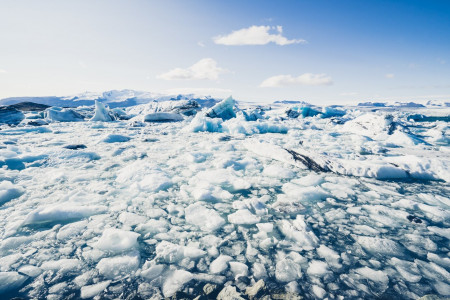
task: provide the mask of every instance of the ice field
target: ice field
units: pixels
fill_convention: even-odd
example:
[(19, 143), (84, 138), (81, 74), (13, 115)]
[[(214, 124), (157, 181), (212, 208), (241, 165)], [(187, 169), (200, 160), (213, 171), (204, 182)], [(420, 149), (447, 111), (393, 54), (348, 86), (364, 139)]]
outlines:
[[(380, 107), (372, 104), (350, 107), (319, 107), (298, 103), (253, 104), (237, 103), (229, 98), (212, 106), (189, 100), (150, 102), (122, 108), (111, 108), (99, 102), (95, 106), (71, 108), (51, 107), (39, 112), (4, 111), (0, 116), (0, 134), (0, 298), (67, 299), (146, 299), (207, 297), (203, 287), (207, 284), (220, 299), (258, 299), (263, 296), (281, 299), (416, 299), (428, 294), (450, 297), (450, 188), (450, 148), (449, 107), (444, 105)], [(249, 288), (262, 279), (265, 285), (255, 297)]]

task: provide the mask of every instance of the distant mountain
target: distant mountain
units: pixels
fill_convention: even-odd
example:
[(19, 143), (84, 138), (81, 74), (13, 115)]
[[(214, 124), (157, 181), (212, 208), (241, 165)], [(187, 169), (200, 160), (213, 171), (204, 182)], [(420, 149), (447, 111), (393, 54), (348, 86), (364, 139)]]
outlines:
[(311, 104), (304, 101), (287, 100), (281, 100), (273, 102), (275, 104), (291, 104), (296, 105), (294, 104), (307, 105), (311, 105)]
[(222, 99), (216, 99), (209, 96), (203, 97), (198, 97), (193, 94), (179, 95), (168, 95), (156, 93), (130, 90), (112, 90), (101, 93), (96, 93), (86, 92), (81, 94), (70, 96), (64, 96), (60, 97), (56, 96), (40, 97), (15, 97), (5, 98), (0, 100), (0, 105), (12, 105), (24, 102), (40, 104), (49, 106), (66, 107), (93, 106), (96, 100), (106, 104), (111, 108), (122, 107), (127, 107), (151, 102), (155, 101), (159, 102), (171, 100), (194, 100), (204, 107), (211, 107)]
[(357, 103), (359, 104), (356, 106), (360, 106), (377, 107), (386, 107), (387, 104), (386, 103), (378, 102), (365, 102), (361, 103)]

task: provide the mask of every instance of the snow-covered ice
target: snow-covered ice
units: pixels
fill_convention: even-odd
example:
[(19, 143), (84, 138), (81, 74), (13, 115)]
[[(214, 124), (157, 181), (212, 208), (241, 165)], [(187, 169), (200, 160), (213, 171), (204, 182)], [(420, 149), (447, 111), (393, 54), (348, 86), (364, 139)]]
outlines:
[(115, 91), (104, 94), (95, 106), (63, 108), (54, 106), (36, 114), (4, 110), (5, 119), (0, 128), (0, 298), (47, 298), (52, 299), (85, 298), (113, 299), (131, 297), (152, 298), (170, 297), (181, 291), (192, 296), (200, 295), (206, 282), (219, 286), (219, 298), (244, 295), (246, 289), (262, 278), (267, 288), (301, 295), (306, 299), (416, 299), (427, 294), (450, 296), (449, 228), (450, 186), (449, 107), (430, 105), (424, 108), (409, 105), (385, 106), (320, 107), (299, 103), (280, 102), (269, 105), (237, 102), (231, 98), (223, 100), (177, 98)]

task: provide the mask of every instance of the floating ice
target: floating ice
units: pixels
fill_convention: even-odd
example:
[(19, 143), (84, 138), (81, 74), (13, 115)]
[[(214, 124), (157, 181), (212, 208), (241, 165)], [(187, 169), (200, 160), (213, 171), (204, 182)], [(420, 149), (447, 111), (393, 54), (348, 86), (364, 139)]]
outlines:
[(24, 193), (24, 189), (22, 187), (14, 185), (14, 184), (9, 181), (4, 180), (6, 181), (1, 182), (0, 185), (0, 205), (1, 205), (11, 200), (19, 197)]
[(84, 120), (84, 117), (80, 114), (75, 111), (75, 110), (67, 108), (52, 107), (47, 109), (46, 109), (44, 113), (45, 119), (50, 122), (79, 122)]
[(202, 230), (207, 231), (212, 231), (216, 230), (224, 225), (226, 221), (214, 210), (205, 208), (201, 203), (196, 203), (189, 206), (185, 209), (185, 217), (187, 222), (197, 226), (201, 228)]
[[(120, 98), (128, 93), (113, 93), (110, 99), (138, 105), (124, 109), (112, 108), (109, 113), (126, 122), (63, 122), (44, 119), (46, 113), (26, 113), (27, 121), (17, 125), (0, 125), (0, 286), (4, 289), (0, 297), (45, 298), (83, 297), (107, 299), (137, 297), (148, 299), (185, 295), (194, 298), (203, 293), (203, 287), (224, 299), (229, 296), (246, 298), (244, 291), (262, 278), (265, 286), (260, 292), (261, 296), (317, 299), (418, 298), (428, 293), (444, 297), (449, 293), (448, 220), (450, 200), (448, 196), (449, 162), (447, 107), (417, 108), (367, 107), (309, 107), (320, 114), (304, 118), (300, 115), (312, 110), (292, 110), (289, 118), (284, 103), (256, 105), (246, 103), (230, 106), (235, 117), (206, 117), (207, 110), (188, 102), (190, 98), (144, 104), (150, 100)], [(183, 115), (184, 121), (143, 123), (144, 116), (158, 113)], [(95, 115), (94, 106), (71, 108), (86, 121)], [(109, 102), (107, 94), (101, 101), (116, 108), (119, 102)], [(30, 121), (43, 120), (42, 126), (34, 126)], [(299, 107), (308, 105), (287, 103)]]
[(140, 234), (133, 232), (118, 229), (114, 229), (110, 228), (103, 231), (102, 235), (99, 240), (95, 243), (95, 247), (101, 250), (113, 252), (119, 252), (131, 249), (137, 247), (137, 239), (140, 235)]
[(261, 218), (252, 214), (249, 210), (245, 209), (241, 209), (232, 214), (228, 215), (228, 220), (230, 223), (237, 224), (254, 224), (258, 223), (261, 219)]
[(223, 120), (227, 120), (236, 117), (234, 110), (235, 103), (234, 99), (230, 96), (215, 105), (206, 112), (206, 117), (213, 118), (220, 118)]
[(20, 288), (24, 283), (27, 279), (27, 277), (16, 272), (0, 272), (0, 294), (11, 290)]
[(232, 257), (225, 255), (220, 255), (220, 256), (215, 259), (215, 260), (211, 262), (209, 269), (210, 273), (215, 274), (219, 274), (223, 272), (228, 268), (228, 264), (232, 259)]
[(114, 119), (113, 113), (106, 108), (104, 104), (98, 101), (95, 101), (95, 111), (94, 116), (89, 120), (92, 121), (99, 121), (103, 122), (114, 121), (115, 117)]
[(127, 136), (115, 134), (111, 134), (102, 140), (102, 141), (106, 143), (117, 143), (128, 142), (131, 138)]
[(162, 289), (165, 297), (169, 297), (182, 288), (184, 284), (188, 282), (193, 279), (193, 275), (191, 273), (184, 270), (175, 270), (166, 280), (163, 285)]
[(81, 288), (81, 292), (80, 297), (83, 299), (91, 298), (99, 294), (103, 291), (110, 285), (111, 281), (109, 280), (101, 282), (92, 285), (84, 286)]
[(147, 122), (167, 122), (182, 121), (183, 119), (182, 115), (175, 113), (157, 112), (159, 113), (154, 113), (145, 115), (144, 117), (144, 121)]
[(28, 214), (24, 221), (23, 220), (23, 225), (28, 225), (51, 222), (71, 221), (84, 218), (93, 215), (102, 213), (106, 211), (106, 207), (101, 205), (81, 206), (76, 204), (70, 203), (55, 205), (47, 207), (37, 209)]
[(138, 269), (140, 262), (140, 257), (138, 253), (131, 253), (128, 255), (103, 258), (100, 260), (96, 267), (101, 274), (107, 278), (112, 279), (123, 276), (129, 275)]
[(20, 111), (12, 107), (8, 107), (7, 106), (3, 107), (0, 107), (0, 124), (16, 125), (20, 123), (25, 117), (25, 115)]

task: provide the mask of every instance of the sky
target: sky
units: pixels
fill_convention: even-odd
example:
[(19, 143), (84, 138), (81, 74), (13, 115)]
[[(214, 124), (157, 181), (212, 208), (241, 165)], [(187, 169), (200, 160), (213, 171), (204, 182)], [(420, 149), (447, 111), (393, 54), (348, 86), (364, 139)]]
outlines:
[(371, 101), (405, 101), (450, 100), (450, 1), (423, 0), (371, 1), (301, 1), (230, 0), (224, 1), (191, 0), (69, 1), (1, 0), (0, 5), (0, 98), (20, 96), (62, 96), (90, 92), (126, 89), (164, 93), (192, 93), (222, 97), (230, 95), (241, 101), (269, 102), (279, 100), (300, 100), (318, 104), (341, 104)]

